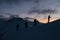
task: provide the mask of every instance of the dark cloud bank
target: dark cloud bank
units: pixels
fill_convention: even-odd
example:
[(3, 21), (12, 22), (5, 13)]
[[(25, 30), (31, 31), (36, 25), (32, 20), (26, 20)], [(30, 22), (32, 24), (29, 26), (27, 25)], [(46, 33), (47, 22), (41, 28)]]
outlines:
[(28, 13), (31, 14), (36, 13), (40, 14), (44, 14), (51, 13), (49, 14), (55, 13), (58, 11), (54, 9), (55, 10), (49, 9), (37, 10), (38, 9), (35, 10), (29, 10)]
[[(39, 9), (33, 9), (33, 8), (30, 10), (28, 10), (28, 14), (34, 14), (32, 13), (36, 14), (34, 13), (41, 14), (50, 14), (48, 13), (52, 14), (57, 12), (57, 10), (55, 9), (41, 9), (43, 10)], [(18, 3), (22, 1), (33, 1), (37, 2), (37, 0), (0, 0), (0, 2), (4, 2), (3, 1), (7, 3)], [(7, 13), (8, 14), (10, 15), (10, 13)], [(38, 0), (41, 1), (43, 0)], [(5, 14), (6, 14), (6, 13), (5, 13)]]

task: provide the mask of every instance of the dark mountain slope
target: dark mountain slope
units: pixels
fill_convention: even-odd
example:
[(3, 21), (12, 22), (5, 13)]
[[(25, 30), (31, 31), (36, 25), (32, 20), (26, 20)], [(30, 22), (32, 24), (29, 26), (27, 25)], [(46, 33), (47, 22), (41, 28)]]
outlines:
[[(21, 18), (11, 18), (11, 19), (7, 21), (2, 19), (0, 19), (0, 33), (5, 33), (5, 38), (3, 35), (4, 38), (3, 39), (6, 40), (60, 40), (60, 20), (56, 20), (56, 21), (46, 24), (39, 23), (37, 20), (37, 24), (38, 25), (34, 26), (34, 22), (28, 21), (29, 20), (24, 20)], [(29, 24), (28, 28), (25, 28), (25, 27), (24, 23), (27, 22), (28, 22), (28, 26)], [(16, 31), (16, 27), (17, 23), (19, 26), (19, 31)], [(1, 36), (0, 35), (0, 37), (1, 37)], [(1, 40), (2, 40), (2, 39), (1, 39)]]

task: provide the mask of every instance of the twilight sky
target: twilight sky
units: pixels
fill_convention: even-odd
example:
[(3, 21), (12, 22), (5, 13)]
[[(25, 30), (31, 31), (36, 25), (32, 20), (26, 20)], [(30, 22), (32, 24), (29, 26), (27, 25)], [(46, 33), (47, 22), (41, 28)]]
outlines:
[[(47, 21), (48, 14), (49, 15), (51, 15), (52, 19), (51, 17), (51, 21), (58, 19), (60, 19), (60, 0), (37, 0), (39, 1), (33, 0), (0, 0), (0, 15), (2, 15), (5, 17), (9, 17), (9, 15), (19, 15), (21, 17), (25, 18), (26, 17), (35, 18), (41, 22), (46, 23)], [(1, 17), (2, 17), (3, 16), (1, 16)]]

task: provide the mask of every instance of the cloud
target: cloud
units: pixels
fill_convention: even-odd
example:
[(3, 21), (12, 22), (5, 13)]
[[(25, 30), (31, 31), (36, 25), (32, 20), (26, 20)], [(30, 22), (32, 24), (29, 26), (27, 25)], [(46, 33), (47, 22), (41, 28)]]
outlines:
[(0, 18), (5, 17), (2, 15), (0, 15)]
[(0, 3), (5, 3), (3, 2), (8, 3), (18, 3), (22, 0), (0, 0)]
[(0, 2), (19, 2), (24, 1), (22, 2), (27, 1), (31, 1), (38, 2), (43, 0), (0, 0)]
[(33, 21), (34, 21), (34, 18), (28, 17), (26, 17), (22, 19), (26, 20)]
[(49, 14), (47, 13), (53, 14), (51, 13), (56, 13), (58, 11), (56, 9), (52, 10), (54, 9), (45, 9), (41, 10), (37, 9), (35, 9), (28, 11), (28, 14), (34, 14), (32, 13), (43, 14)]
[(18, 5), (20, 3), (27, 1), (29, 2), (33, 0), (0, 0), (0, 4), (5, 3), (13, 5), (11, 4), (17, 4)]
[(41, 13), (56, 13), (58, 11), (54, 9), (55, 10), (49, 9), (45, 9), (40, 12)]
[(23, 18), (26, 20), (29, 19), (35, 19), (33, 18), (27, 17)]

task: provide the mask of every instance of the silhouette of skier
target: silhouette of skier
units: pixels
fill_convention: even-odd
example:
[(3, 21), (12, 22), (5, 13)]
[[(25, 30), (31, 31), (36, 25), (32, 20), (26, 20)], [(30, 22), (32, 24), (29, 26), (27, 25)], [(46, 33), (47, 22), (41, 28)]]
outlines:
[(51, 17), (50, 16), (49, 14), (48, 19), (48, 24), (49, 22)]
[(16, 28), (17, 32), (19, 29), (19, 25), (17, 23)]
[(28, 27), (28, 23), (26, 21), (25, 23), (25, 28), (27, 28)]
[(37, 20), (35, 18), (34, 20), (34, 26), (38, 25), (37, 24)]

